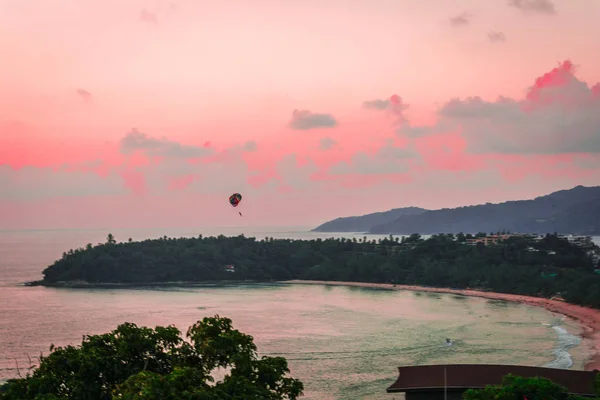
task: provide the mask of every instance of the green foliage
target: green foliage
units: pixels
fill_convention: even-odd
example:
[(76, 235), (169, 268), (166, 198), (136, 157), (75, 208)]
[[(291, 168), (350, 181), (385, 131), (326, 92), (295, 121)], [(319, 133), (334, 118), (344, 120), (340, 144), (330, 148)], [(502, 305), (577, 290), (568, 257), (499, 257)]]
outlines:
[[(117, 243), (112, 235), (108, 235), (107, 242), (85, 249), (70, 250), (59, 260), (44, 270), (43, 284), (82, 281), (93, 284), (104, 283), (137, 284), (165, 282), (243, 281), (248, 280), (260, 281), (302, 279), (376, 282), (490, 290), (507, 293), (541, 296), (562, 295), (568, 302), (600, 308), (600, 275), (594, 273), (591, 259), (584, 250), (555, 235), (548, 235), (538, 241), (525, 237), (513, 237), (497, 245), (468, 245), (464, 242), (473, 236), (469, 234), (439, 234), (425, 240), (416, 233), (398, 241), (391, 238), (369, 241), (365, 238), (358, 239), (294, 240), (268, 238), (261, 241), (243, 236), (233, 237), (163, 238), (138, 242)], [(235, 265), (235, 272), (225, 271), (225, 265)]]
[[(268, 400), (296, 399), (302, 395), (303, 385), (300, 381), (286, 376), (289, 372), (287, 361), (281, 357), (257, 357), (256, 350), (252, 337), (233, 329), (231, 319), (216, 316), (212, 318), (205, 318), (188, 329), (186, 342), (181, 336), (181, 332), (175, 326), (150, 328), (140, 327), (127, 322), (108, 334), (85, 336), (80, 347), (69, 346), (53, 348), (49, 355), (40, 359), (40, 366), (23, 378), (10, 380), (0, 391), (0, 400), (56, 400), (60, 399), (107, 400), (113, 399), (136, 400), (214, 400), (222, 399), (239, 400), (263, 399)], [(212, 375), (218, 366), (229, 371), (223, 381), (215, 383)]]
[(501, 385), (490, 385), (482, 389), (470, 389), (464, 392), (463, 396), (463, 400), (523, 400), (526, 398), (528, 400), (583, 400), (583, 397), (568, 394), (567, 389), (545, 378), (540, 377), (528, 378), (510, 375), (505, 376)]

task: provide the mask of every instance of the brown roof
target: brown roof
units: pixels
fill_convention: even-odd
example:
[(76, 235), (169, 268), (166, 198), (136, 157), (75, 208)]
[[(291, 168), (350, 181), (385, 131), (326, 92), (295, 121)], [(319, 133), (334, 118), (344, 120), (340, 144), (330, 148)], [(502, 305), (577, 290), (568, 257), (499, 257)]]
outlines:
[(566, 388), (571, 393), (582, 395), (595, 395), (593, 380), (598, 371), (581, 371), (513, 365), (463, 364), (455, 364), (453, 365), (431, 365), (399, 367), (399, 375), (397, 381), (387, 389), (387, 393), (423, 390), (444, 390), (444, 368), (446, 368), (446, 388), (451, 389), (482, 388), (488, 385), (497, 385), (502, 383), (502, 378), (509, 373), (514, 375), (526, 377), (544, 377)]

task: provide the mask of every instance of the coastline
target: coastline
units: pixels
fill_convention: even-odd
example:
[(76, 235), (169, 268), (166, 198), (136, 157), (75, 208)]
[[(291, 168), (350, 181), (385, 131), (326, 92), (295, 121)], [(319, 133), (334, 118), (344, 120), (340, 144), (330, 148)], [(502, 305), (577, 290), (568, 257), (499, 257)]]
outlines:
[(35, 281), (23, 282), (20, 286), (31, 287), (39, 286), (49, 288), (85, 289), (111, 289), (122, 288), (124, 289), (150, 287), (193, 287), (214, 286), (233, 285), (253, 283), (269, 283), (269, 282), (250, 280), (229, 280), (207, 281), (169, 281), (147, 282), (104, 282), (92, 283), (84, 281), (69, 281), (47, 282), (41, 280)]
[(403, 290), (419, 292), (432, 292), (452, 294), (496, 300), (507, 301), (543, 308), (550, 312), (563, 315), (573, 320), (583, 328), (582, 336), (583, 340), (590, 341), (592, 351), (584, 366), (586, 371), (600, 370), (600, 310), (593, 309), (568, 303), (561, 301), (529, 296), (480, 291), (467, 289), (458, 289), (440, 288), (412, 285), (357, 282), (325, 281), (300, 280), (279, 281), (286, 284), (306, 284), (362, 287), (367, 288), (377, 288), (393, 290)]

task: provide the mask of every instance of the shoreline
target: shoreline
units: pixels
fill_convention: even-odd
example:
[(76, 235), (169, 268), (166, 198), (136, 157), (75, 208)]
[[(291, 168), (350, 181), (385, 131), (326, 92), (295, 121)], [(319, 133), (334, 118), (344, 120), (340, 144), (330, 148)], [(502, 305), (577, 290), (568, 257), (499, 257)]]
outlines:
[(583, 340), (591, 341), (591, 354), (585, 362), (584, 370), (589, 371), (600, 370), (600, 310), (585, 307), (567, 303), (562, 301), (522, 295), (480, 291), (468, 289), (457, 289), (441, 288), (411, 285), (377, 283), (355, 282), (300, 280), (279, 281), (286, 284), (304, 284), (361, 287), (366, 288), (374, 288), (394, 290), (402, 290), (418, 292), (431, 292), (451, 294), (512, 302), (542, 308), (550, 312), (563, 315), (575, 321), (583, 330), (581, 335)]
[(142, 282), (100, 282), (92, 283), (84, 281), (70, 281), (44, 282), (43, 280), (22, 282), (19, 286), (30, 287), (62, 288), (73, 289), (111, 289), (120, 288), (125, 289), (151, 287), (196, 287), (215, 286), (262, 283), (273, 283), (277, 281), (236, 280), (197, 281), (174, 281)]

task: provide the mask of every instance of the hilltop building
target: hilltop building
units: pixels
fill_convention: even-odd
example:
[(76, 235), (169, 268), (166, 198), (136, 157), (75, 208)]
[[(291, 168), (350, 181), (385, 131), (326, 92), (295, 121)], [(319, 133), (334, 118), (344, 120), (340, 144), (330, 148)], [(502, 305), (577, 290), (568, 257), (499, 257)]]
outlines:
[(235, 267), (232, 265), (225, 265), (224, 269), (225, 269), (226, 272), (231, 272), (231, 273), (235, 272)]
[(472, 245), (476, 245), (478, 243), (483, 243), (484, 245), (497, 244), (501, 241), (505, 240), (513, 236), (517, 236), (518, 235), (504, 234), (500, 234), (498, 235), (488, 235), (484, 237), (478, 237), (470, 239), (466, 239), (466, 244)]
[[(600, 261), (600, 252), (598, 252), (597, 247), (593, 241), (591, 236), (558, 235), (559, 238), (566, 239), (572, 244), (586, 250), (589, 256), (597, 263)], [(484, 237), (477, 237), (469, 239), (466, 239), (466, 244), (473, 245), (480, 243), (487, 245), (497, 244), (502, 241), (512, 237), (528, 237), (536, 241), (542, 240), (545, 237), (541, 235), (519, 234), (495, 234), (493, 235), (487, 235)], [(536, 250), (532, 247), (527, 249), (534, 252)]]
[(593, 241), (591, 236), (576, 236), (570, 235), (566, 237), (569, 242), (581, 248), (593, 250), (595, 247), (595, 245)]

